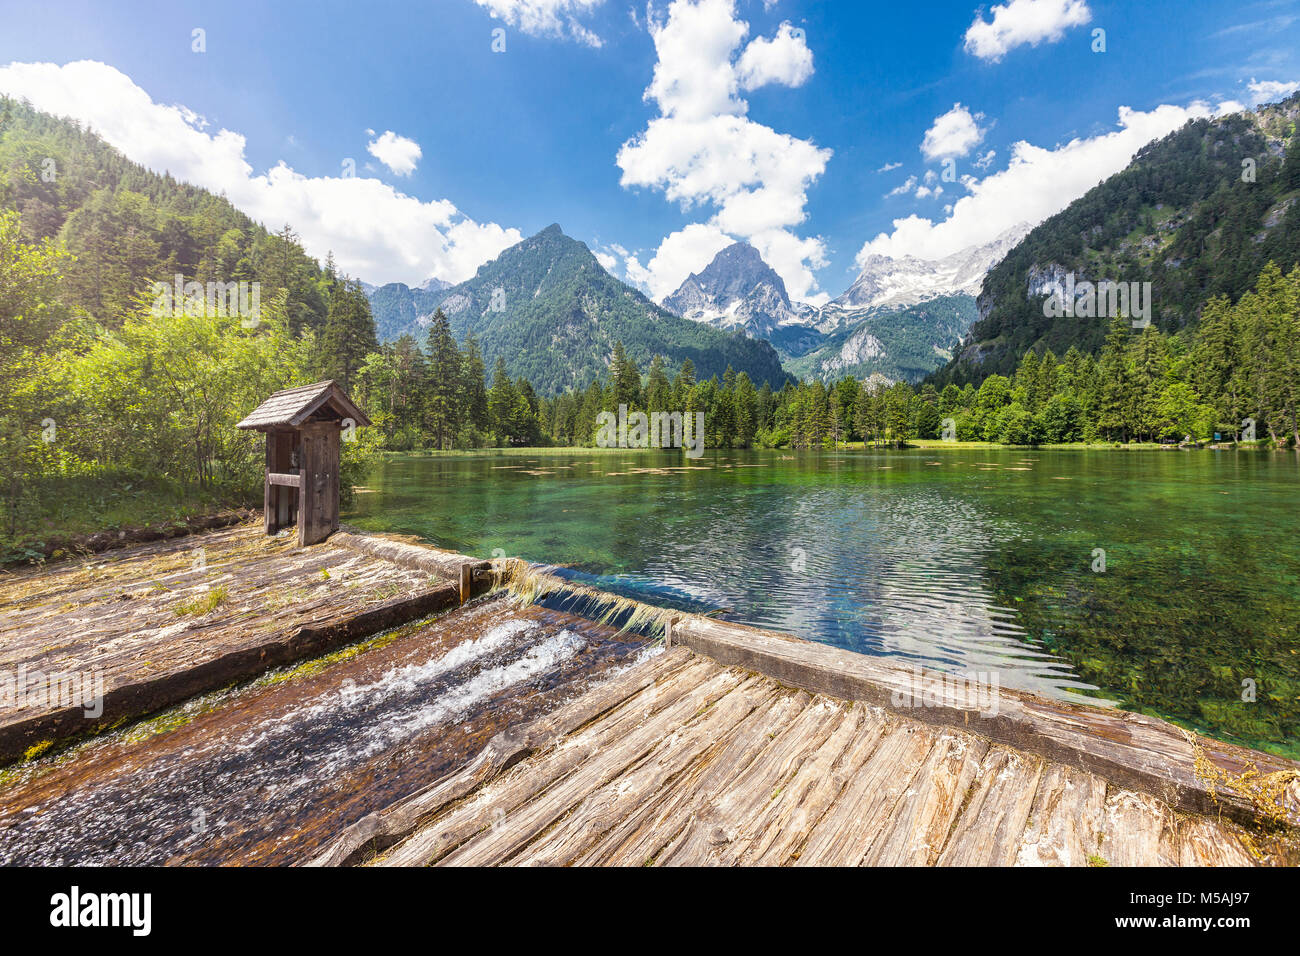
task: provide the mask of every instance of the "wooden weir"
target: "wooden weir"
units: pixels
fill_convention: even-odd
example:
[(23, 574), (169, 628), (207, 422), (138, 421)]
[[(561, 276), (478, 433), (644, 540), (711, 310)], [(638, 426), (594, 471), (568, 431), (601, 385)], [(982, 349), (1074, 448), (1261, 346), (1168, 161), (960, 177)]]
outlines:
[[(1294, 862), (1300, 766), (1290, 761), (1187, 735), (1167, 723), (1144, 716), (1054, 702), (1013, 691), (999, 691), (997, 713), (982, 713), (947, 693), (942, 680), (884, 661), (761, 630), (704, 618), (682, 617), (672, 627), (668, 651), (525, 726), (501, 734), (469, 765), (350, 827), (313, 865), (484, 865), (507, 864), (636, 865), (1248, 865)], [(1289, 822), (1265, 821), (1258, 803), (1198, 772), (1198, 759), (1230, 776), (1251, 768), (1292, 781), (1283, 799)], [(939, 701), (926, 707), (898, 706), (899, 699)]]
[[(495, 738), (471, 761), (350, 825), (311, 864), (821, 864), (1244, 865), (1295, 862), (1300, 815), (1300, 764), (1189, 734), (1144, 715), (1059, 702), (996, 687), (995, 708), (956, 698), (941, 676), (782, 634), (684, 614), (672, 620), (663, 651)], [(92, 720), (81, 705), (0, 705), (0, 763), (58, 740), (117, 723), (436, 612), (467, 614), (457, 606), (492, 586), (496, 572), (484, 561), (385, 537), (341, 530), (311, 549), (246, 526), (124, 549), (108, 560), (71, 561), (0, 578), (0, 670), (99, 674), (103, 681), (103, 711)], [(284, 471), (271, 470), (267, 486), (282, 488)], [(1275, 782), (1270, 788), (1235, 786), (1240, 780)]]

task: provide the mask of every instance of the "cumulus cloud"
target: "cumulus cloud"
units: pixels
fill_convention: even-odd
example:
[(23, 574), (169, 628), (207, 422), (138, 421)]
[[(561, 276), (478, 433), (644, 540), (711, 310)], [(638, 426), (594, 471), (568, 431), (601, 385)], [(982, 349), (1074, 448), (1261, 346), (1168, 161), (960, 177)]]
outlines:
[(992, 7), (992, 21), (985, 21), (979, 13), (965, 34), (965, 49), (978, 58), (996, 62), (1012, 49), (1022, 45), (1036, 46), (1043, 42), (1057, 42), (1069, 28), (1086, 24), (1091, 20), (1092, 14), (1085, 0), (1010, 0), (1005, 4)]
[(814, 73), (813, 56), (807, 45), (803, 31), (793, 28), (789, 22), (784, 22), (773, 39), (756, 38), (748, 44), (736, 65), (739, 80), (743, 89), (752, 90), (771, 83), (794, 87), (801, 86)]
[(1251, 96), (1251, 104), (1254, 105), (1278, 101), (1290, 95), (1300, 88), (1300, 81), (1258, 81), (1252, 78), (1247, 88)]
[(78, 61), (61, 66), (50, 63), (16, 63), (0, 68), (0, 91), (29, 100), (37, 109), (81, 121), (136, 163), (224, 195), (245, 213), (274, 230), (288, 222), (299, 234), (308, 253), (321, 260), (332, 249), (341, 269), (372, 282), (419, 282), (432, 274), (454, 283), (471, 277), (479, 266), (522, 238), (518, 230), (467, 219), (449, 200), (420, 201), (373, 177), (339, 176), (308, 177), (281, 162), (257, 175), (245, 157), (245, 136), (226, 129), (209, 132), (207, 120), (183, 106), (158, 104), (125, 74), (99, 61)]
[(1142, 146), (1173, 131), (1193, 119), (1214, 115), (1219, 110), (1199, 101), (1186, 108), (1164, 104), (1146, 113), (1121, 106), (1116, 130), (1089, 138), (1078, 138), (1050, 150), (1022, 141), (1013, 145), (1008, 168), (979, 180), (969, 177), (962, 180), (970, 193), (955, 202), (945, 220), (937, 222), (916, 215), (894, 220), (892, 233), (883, 232), (865, 244), (857, 256), (860, 267), (868, 255), (915, 256), (924, 259), (938, 259), (973, 245), (986, 243), (1020, 223), (1036, 224), (1059, 211), (1106, 178), (1123, 169)]
[[(657, 64), (644, 99), (658, 105), (659, 113), (639, 135), (625, 143), (616, 157), (623, 186), (657, 188), (684, 210), (706, 207), (714, 211), (710, 219), (669, 236), (648, 264), (628, 262), (628, 274), (658, 298), (671, 293), (686, 276), (707, 264), (707, 257), (686, 262), (684, 252), (716, 246), (723, 236), (743, 238), (782, 261), (768, 260), (797, 299), (817, 295), (813, 271), (825, 263), (821, 239), (801, 239), (788, 232), (806, 220), (807, 189), (824, 171), (832, 152), (750, 120), (743, 92), (766, 84), (799, 85), (812, 73), (812, 58), (801, 33), (784, 23), (773, 40), (754, 39), (737, 54), (749, 31), (749, 24), (737, 19), (734, 0), (673, 0), (664, 22), (651, 18), (648, 25), (657, 50)], [(714, 241), (697, 244), (707, 233)]]
[(422, 155), (421, 147), (413, 140), (390, 131), (387, 131), (376, 139), (368, 143), (367, 151), (397, 175), (408, 176), (413, 173)]
[(642, 265), (637, 256), (627, 256), (626, 269), (629, 280), (645, 288), (653, 299), (659, 301), (674, 292), (689, 275), (702, 269), (724, 248), (732, 244), (734, 240), (714, 225), (703, 223), (694, 223), (666, 237), (646, 265)]
[(978, 124), (978, 120), (983, 118), (983, 114), (973, 114), (962, 104), (956, 103), (952, 109), (936, 118), (925, 134), (920, 149), (928, 160), (964, 156), (982, 140), (985, 132)]
[(485, 8), (494, 16), (530, 35), (572, 39), (592, 47), (601, 47), (603, 42), (599, 36), (581, 23), (578, 17), (589, 13), (603, 4), (605, 0), (474, 0), (478, 5)]

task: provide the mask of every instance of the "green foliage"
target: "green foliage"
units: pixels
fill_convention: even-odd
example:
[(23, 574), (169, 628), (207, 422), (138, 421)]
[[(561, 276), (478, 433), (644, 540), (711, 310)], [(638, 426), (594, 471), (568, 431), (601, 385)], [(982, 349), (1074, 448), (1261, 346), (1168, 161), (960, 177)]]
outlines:
[[(1300, 261), (1300, 144), (1287, 117), (1300, 99), (1294, 98), (1257, 111), (1195, 121), (1138, 152), (1129, 166), (1036, 227), (987, 275), (980, 299), (984, 315), (972, 328), (966, 349), (934, 378), (937, 384), (978, 382), (990, 373), (1008, 374), (1027, 350), (1065, 352), (1071, 347), (1095, 356), (1104, 347), (1107, 331), (1104, 322), (1063, 316), (1052, 319), (1043, 315), (1043, 295), (1026, 295), (1032, 281), (1053, 266), (1090, 280), (1151, 281), (1157, 326), (1169, 334), (1196, 325), (1206, 304), (1218, 298), (1239, 299), (1271, 260), (1289, 266)], [(1285, 162), (1277, 153), (1286, 142)]]
[(385, 286), (372, 295), (372, 304), (381, 334), (389, 338), (418, 328), (419, 317), (441, 307), (457, 340), (474, 333), (489, 366), (502, 358), (511, 377), (528, 379), (540, 394), (551, 396), (569, 389), (582, 389), (610, 369), (615, 343), (622, 342), (627, 357), (642, 369), (658, 354), (674, 365), (689, 358), (703, 376), (722, 375), (727, 365), (746, 372), (752, 380), (780, 386), (786, 377), (775, 350), (765, 342), (726, 332), (668, 313), (606, 272), (584, 244), (564, 235), (554, 224), (481, 267), (473, 279), (444, 290), (411, 290), (399, 285)]
[(8, 118), (0, 136), (0, 205), (21, 215), (23, 235), (29, 242), (57, 238), (74, 257), (62, 267), (64, 303), (85, 311), (106, 325), (115, 326), (132, 310), (135, 299), (155, 282), (171, 283), (179, 273), (188, 281), (260, 282), (264, 299), (285, 290), (285, 312), (293, 332), (309, 326), (319, 331), (326, 319), (331, 278), (304, 252), (288, 225), (273, 235), (221, 197), (132, 163), (90, 131), (72, 122), (43, 114), (22, 103), (0, 98)]
[[(966, 295), (942, 296), (904, 309), (878, 308), (831, 334), (812, 351), (786, 361), (785, 368), (798, 378), (816, 377), (827, 381), (847, 375), (859, 378), (882, 375), (890, 379), (917, 382), (941, 367), (951, 356), (978, 316), (974, 298)], [(863, 342), (868, 335), (880, 344), (880, 350), (872, 349), (858, 361), (844, 364), (845, 345), (853, 352), (852, 342)]]

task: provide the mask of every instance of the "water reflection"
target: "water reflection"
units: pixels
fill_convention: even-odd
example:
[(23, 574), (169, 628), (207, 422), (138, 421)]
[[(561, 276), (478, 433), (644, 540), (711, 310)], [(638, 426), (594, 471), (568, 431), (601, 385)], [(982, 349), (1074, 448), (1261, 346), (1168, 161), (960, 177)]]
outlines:
[[(439, 545), (486, 556), (496, 550), (540, 563), (558, 563), (594, 585), (651, 602), (707, 610), (865, 653), (893, 655), (955, 673), (996, 671), (1002, 684), (1068, 699), (1087, 698), (1174, 718), (1198, 730), (1286, 753), (1300, 745), (1300, 661), (1295, 642), (1300, 629), (1299, 462), (1294, 454), (962, 450), (879, 452), (858, 449), (837, 453), (711, 453), (685, 467), (679, 454), (639, 453), (396, 458), (375, 472), (349, 519), (363, 527), (417, 534)], [(1239, 697), (1242, 679), (1272, 688), (1248, 709)], [(1097, 547), (1109, 553), (1106, 573), (1090, 570)]]

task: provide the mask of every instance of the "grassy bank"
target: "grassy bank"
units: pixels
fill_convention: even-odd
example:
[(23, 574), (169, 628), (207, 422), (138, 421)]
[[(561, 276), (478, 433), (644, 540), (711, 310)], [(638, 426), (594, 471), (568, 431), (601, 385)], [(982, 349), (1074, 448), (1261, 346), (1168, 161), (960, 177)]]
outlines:
[(21, 560), (37, 560), (49, 553), (51, 545), (75, 550), (79, 539), (100, 533), (162, 525), (233, 508), (260, 505), (250, 494), (230, 489), (203, 488), (165, 479), (142, 480), (133, 476), (103, 475), (91, 477), (47, 478), (28, 492), (14, 522), (7, 514), (0, 530), (0, 564)]

